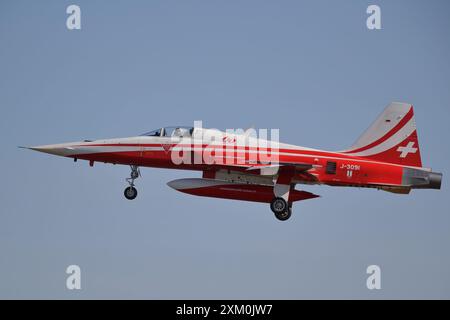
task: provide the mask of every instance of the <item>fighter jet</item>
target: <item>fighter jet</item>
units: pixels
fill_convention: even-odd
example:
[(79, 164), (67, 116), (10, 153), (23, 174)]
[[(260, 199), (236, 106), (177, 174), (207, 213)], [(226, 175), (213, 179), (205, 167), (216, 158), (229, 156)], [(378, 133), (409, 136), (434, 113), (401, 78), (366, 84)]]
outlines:
[(373, 188), (399, 194), (408, 194), (413, 189), (441, 189), (442, 174), (422, 166), (418, 137), (415, 123), (413, 105), (395, 102), (387, 106), (383, 112), (350, 148), (342, 151), (327, 151), (286, 144), (256, 136), (248, 131), (233, 133), (199, 127), (164, 127), (133, 137), (76, 142), (28, 147), (33, 150), (78, 160), (87, 160), (92, 167), (95, 162), (125, 165), (132, 167), (130, 177), (126, 179), (128, 185), (124, 191), (125, 199), (132, 200), (138, 196), (135, 181), (140, 175), (140, 167), (148, 167), (202, 171), (202, 178), (180, 179), (168, 182), (169, 187), (184, 193), (200, 196), (268, 203), (276, 218), (284, 222), (291, 217), (293, 202), (320, 197), (307, 191), (295, 189), (297, 184), (308, 185), (325, 185), (339, 187)]

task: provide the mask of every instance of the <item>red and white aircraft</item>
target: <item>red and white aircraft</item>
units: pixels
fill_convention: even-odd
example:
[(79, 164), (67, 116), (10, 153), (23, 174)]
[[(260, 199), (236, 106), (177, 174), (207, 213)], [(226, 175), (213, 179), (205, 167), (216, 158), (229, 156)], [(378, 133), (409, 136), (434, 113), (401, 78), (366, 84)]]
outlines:
[[(173, 180), (167, 184), (171, 187), (185, 193), (202, 196), (269, 203), (272, 211), (279, 220), (287, 220), (291, 215), (292, 202), (319, 197), (309, 192), (295, 189), (296, 184), (324, 184), (332, 186), (360, 187), (375, 188), (395, 193), (408, 194), (411, 189), (440, 189), (442, 175), (422, 166), (418, 139), (412, 105), (403, 103), (391, 103), (350, 149), (337, 152), (324, 151), (259, 139), (248, 135), (247, 131), (241, 134), (231, 134), (211, 129), (204, 129), (200, 127), (166, 127), (135, 137), (78, 142), (30, 147), (29, 149), (70, 158), (88, 160), (91, 166), (98, 162), (127, 165), (131, 165), (131, 176), (127, 180), (129, 185), (123, 193), (128, 200), (136, 199), (137, 193), (134, 182), (140, 175), (139, 167), (152, 167), (203, 171), (203, 178)], [(248, 141), (243, 145), (235, 144), (238, 139)], [(261, 161), (270, 157), (272, 161)]]

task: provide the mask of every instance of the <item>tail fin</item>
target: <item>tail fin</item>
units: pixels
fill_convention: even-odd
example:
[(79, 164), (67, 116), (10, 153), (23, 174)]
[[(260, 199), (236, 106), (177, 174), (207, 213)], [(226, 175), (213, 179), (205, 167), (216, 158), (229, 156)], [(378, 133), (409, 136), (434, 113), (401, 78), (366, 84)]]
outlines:
[(376, 120), (363, 134), (354, 144), (349, 150), (344, 151), (344, 153), (355, 156), (359, 156), (373, 160), (398, 164), (407, 166), (422, 167), (419, 145), (414, 116), (413, 106), (409, 104), (394, 102), (387, 106), (380, 116)]

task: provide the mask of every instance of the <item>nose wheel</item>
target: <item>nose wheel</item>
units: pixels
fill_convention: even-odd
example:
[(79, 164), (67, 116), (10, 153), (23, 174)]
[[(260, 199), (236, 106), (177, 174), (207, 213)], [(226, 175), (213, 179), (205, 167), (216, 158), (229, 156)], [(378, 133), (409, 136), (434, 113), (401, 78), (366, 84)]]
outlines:
[(137, 189), (135, 187), (129, 186), (124, 191), (124, 195), (126, 199), (131, 200), (135, 199), (137, 196)]
[(285, 221), (289, 219), (291, 217), (292, 209), (292, 203), (288, 203), (282, 198), (278, 197), (273, 199), (270, 205), (271, 210), (272, 210), (275, 215), (276, 218), (281, 221)]
[(137, 178), (141, 176), (140, 171), (138, 166), (131, 166), (130, 165), (131, 169), (130, 177), (125, 180), (129, 183), (129, 187), (127, 187), (124, 191), (124, 195), (126, 199), (131, 200), (132, 200), (136, 198), (138, 193), (136, 188), (133, 186), (135, 186), (134, 182)]

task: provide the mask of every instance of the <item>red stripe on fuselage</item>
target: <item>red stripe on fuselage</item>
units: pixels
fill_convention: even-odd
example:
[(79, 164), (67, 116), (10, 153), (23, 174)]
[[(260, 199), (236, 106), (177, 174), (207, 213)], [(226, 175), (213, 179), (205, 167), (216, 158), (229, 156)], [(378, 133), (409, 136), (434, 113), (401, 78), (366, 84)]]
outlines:
[[(305, 154), (306, 155), (310, 155), (332, 157), (340, 157), (350, 159), (354, 159), (354, 156), (348, 155), (341, 153), (331, 152), (319, 150), (291, 149), (278, 149), (274, 148), (252, 147), (229, 146), (225, 145), (221, 146), (213, 145), (181, 144), (172, 144), (171, 147), (175, 146), (181, 148), (195, 148), (222, 149), (224, 154), (226, 154), (227, 150), (232, 150), (233, 152), (240, 151), (252, 151), (269, 152), (291, 153), (297, 155)], [(143, 147), (141, 148), (150, 147), (159, 147), (163, 148), (162, 144), (92, 144), (90, 145), (77, 145), (80, 147)], [(141, 150), (144, 152), (148, 152), (148, 150)]]

